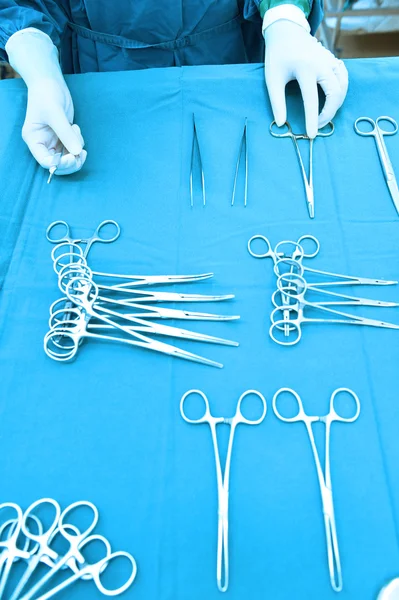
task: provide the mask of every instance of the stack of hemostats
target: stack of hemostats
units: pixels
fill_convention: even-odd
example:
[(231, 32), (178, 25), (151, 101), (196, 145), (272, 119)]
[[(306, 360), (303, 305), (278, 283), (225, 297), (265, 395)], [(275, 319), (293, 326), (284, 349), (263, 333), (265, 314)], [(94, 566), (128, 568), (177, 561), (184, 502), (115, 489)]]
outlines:
[(49, 357), (58, 361), (67, 361), (74, 358), (83, 340), (90, 339), (117, 342), (152, 350), (196, 362), (221, 368), (222, 364), (157, 340), (152, 336), (160, 336), (233, 346), (238, 346), (237, 342), (192, 331), (178, 327), (158, 323), (158, 320), (229, 321), (240, 317), (182, 310), (157, 305), (161, 303), (190, 302), (212, 302), (232, 299), (234, 295), (206, 295), (159, 291), (144, 291), (143, 288), (168, 284), (178, 284), (201, 281), (211, 278), (213, 274), (160, 276), (124, 275), (94, 271), (88, 266), (87, 257), (80, 246), (75, 240), (59, 243), (53, 250), (52, 255), (54, 269), (58, 276), (58, 285), (64, 296), (53, 303), (50, 308), (49, 330), (44, 339), (44, 349)]
[[(304, 235), (296, 241), (282, 241), (272, 250), (269, 240), (261, 235), (255, 235), (248, 241), (248, 250), (255, 258), (272, 258), (277, 279), (277, 288), (272, 296), (274, 308), (271, 314), (271, 323), (269, 334), (273, 341), (281, 345), (295, 345), (302, 337), (302, 325), (309, 323), (362, 325), (399, 330), (399, 325), (348, 313), (334, 307), (358, 306), (381, 307), (398, 307), (399, 303), (352, 296), (330, 290), (340, 286), (367, 286), (396, 285), (398, 281), (392, 281), (345, 275), (319, 270), (304, 266), (303, 258), (313, 258), (318, 254), (320, 247), (319, 241), (314, 236)], [(266, 252), (258, 253), (252, 249), (257, 239), (267, 246)], [(305, 252), (304, 243), (313, 243), (315, 247), (313, 252)], [(315, 317), (308, 317), (309, 310), (320, 314)], [(315, 275), (320, 280), (314, 281)]]
[[(136, 561), (130, 553), (123, 551), (112, 551), (110, 541), (103, 536), (93, 532), (99, 520), (98, 508), (93, 503), (86, 501), (78, 501), (61, 510), (60, 504), (52, 498), (43, 498), (31, 504), (24, 512), (18, 504), (7, 502), (0, 504), (0, 546), (1, 550), (0, 597), (10, 600), (47, 600), (67, 589), (71, 593), (70, 586), (79, 581), (91, 581), (97, 588), (99, 592), (107, 596), (115, 596), (124, 593), (134, 582), (137, 571)], [(119, 587), (115, 587), (115, 573), (119, 573)], [(114, 563), (113, 573), (103, 574)], [(90, 554), (98, 557), (96, 561), (90, 560)], [(22, 566), (13, 567), (16, 562), (23, 562)]]

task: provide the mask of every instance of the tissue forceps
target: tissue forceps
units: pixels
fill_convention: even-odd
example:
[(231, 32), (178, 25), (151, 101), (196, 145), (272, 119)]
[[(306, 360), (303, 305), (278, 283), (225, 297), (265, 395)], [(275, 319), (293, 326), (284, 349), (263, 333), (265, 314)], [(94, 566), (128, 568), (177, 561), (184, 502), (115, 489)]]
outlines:
[[(385, 136), (395, 135), (398, 130), (398, 124), (394, 119), (388, 116), (381, 116), (374, 120), (368, 117), (360, 117), (355, 121), (354, 126), (355, 132), (359, 135), (367, 137), (368, 136), (373, 136), (376, 144), (381, 164), (390, 193), (393, 202), (397, 212), (399, 215), (399, 192), (398, 185), (393, 167), (389, 157), (388, 151), (385, 144), (384, 137)], [(378, 124), (382, 121), (386, 121), (392, 124), (395, 128), (391, 131), (385, 130)], [(359, 123), (366, 122), (372, 125), (373, 129), (370, 131), (364, 131), (359, 128)]]
[(205, 208), (206, 204), (205, 182), (204, 175), (203, 166), (200, 148), (199, 143), (195, 117), (194, 113), (192, 116), (193, 120), (193, 137), (191, 157), (190, 176), (190, 204), (192, 208), (194, 205), (194, 201), (193, 178), (193, 173), (195, 150), (196, 145), (198, 149), (199, 164), (201, 172), (201, 179), (202, 191), (203, 205)]
[(245, 152), (245, 172), (244, 195), (244, 206), (247, 207), (248, 183), (248, 154), (247, 131), (247, 118), (245, 118), (243, 133), (241, 140), (236, 166), (235, 173), (232, 196), (231, 205), (234, 207), (237, 182), (242, 151), (244, 146)]
[[(209, 402), (206, 396), (202, 391), (193, 389), (185, 393), (182, 398), (180, 404), (180, 410), (182, 418), (188, 423), (195, 424), (207, 423), (210, 427), (215, 458), (218, 494), (218, 534), (217, 557), (217, 586), (220, 591), (224, 592), (228, 589), (229, 577), (228, 520), (229, 484), (231, 459), (235, 431), (238, 424), (242, 423), (250, 425), (256, 425), (261, 423), (266, 415), (267, 407), (265, 398), (261, 393), (255, 390), (248, 390), (241, 395), (238, 401), (235, 415), (230, 418), (218, 417), (214, 417), (210, 412)], [(249, 395), (255, 395), (259, 397), (263, 405), (263, 409), (261, 417), (255, 420), (248, 419), (244, 417), (241, 411), (241, 405), (244, 398)], [(224, 423), (230, 425), (230, 432), (224, 474), (223, 474), (218, 445), (216, 428), (219, 423)], [(197, 394), (202, 397), (205, 405), (205, 411), (202, 417), (195, 419), (190, 419), (186, 414), (184, 408), (184, 404), (187, 397), (192, 394)]]
[[(87, 257), (93, 244), (97, 243), (111, 243), (117, 240), (120, 235), (120, 226), (115, 220), (106, 220), (101, 222), (97, 227), (91, 237), (87, 238), (72, 238), (71, 229), (68, 223), (61, 220), (51, 222), (46, 231), (46, 237), (48, 241), (54, 244), (61, 244), (67, 242), (76, 245), (80, 243), (85, 244), (85, 248), (83, 253), (83, 257)], [(108, 225), (112, 225), (117, 229), (114, 235), (110, 237), (104, 237), (104, 233), (101, 231)], [(56, 238), (52, 237), (51, 233), (57, 225), (59, 227), (63, 227), (65, 231), (64, 234)]]
[[(275, 120), (271, 124), (269, 129), (272, 136), (278, 138), (291, 138), (296, 151), (303, 179), (306, 195), (307, 205), (310, 218), (314, 218), (315, 214), (313, 179), (313, 147), (314, 139), (310, 138), (305, 134), (297, 134), (293, 133), (291, 126), (287, 121), (284, 126), (288, 127), (286, 132), (278, 133), (273, 129), (277, 126)], [(309, 179), (307, 176), (306, 171), (298, 143), (298, 140), (304, 140), (302, 139), (309, 140)], [(317, 132), (316, 137), (330, 137), (334, 132), (334, 125), (331, 121), (324, 127), (330, 127), (330, 130), (326, 131), (320, 130)]]
[[(348, 324), (369, 326), (393, 329), (399, 329), (399, 325), (363, 317), (338, 311), (321, 304), (307, 301), (305, 297), (308, 286), (306, 282), (302, 277), (295, 275), (296, 283), (296, 288), (285, 289), (284, 283), (290, 274), (280, 276), (277, 283), (279, 291), (289, 299), (290, 303), (274, 309), (271, 314), (271, 319), (272, 323), (269, 332), (270, 337), (277, 343), (281, 345), (294, 345), (299, 342), (302, 336), (302, 323), (311, 323)], [(287, 325), (287, 321), (278, 317), (279, 313), (285, 310), (295, 314), (294, 318), (289, 318), (288, 325), (290, 333), (294, 332), (297, 336), (291, 341), (285, 341), (278, 338), (275, 331), (284, 329)], [(304, 314), (306, 307), (321, 311), (330, 315), (336, 316), (341, 318), (307, 318)]]
[[(321, 496), (326, 538), (328, 563), (331, 585), (334, 591), (339, 592), (343, 589), (342, 571), (340, 559), (333, 500), (330, 460), (330, 447), (331, 425), (334, 421), (349, 423), (355, 422), (360, 413), (360, 402), (358, 396), (351, 390), (347, 388), (337, 388), (331, 396), (329, 413), (324, 416), (310, 416), (305, 413), (300, 396), (293, 390), (289, 388), (280, 388), (273, 397), (273, 410), (277, 418), (288, 423), (302, 421), (306, 427), (316, 467)], [(354, 399), (356, 407), (355, 414), (351, 417), (343, 417), (337, 413), (334, 405), (335, 399), (339, 393), (347, 393)], [(279, 396), (284, 393), (289, 393), (295, 398), (298, 408), (297, 414), (292, 417), (284, 417), (277, 408), (277, 403)], [(323, 469), (311, 425), (317, 421), (325, 424), (325, 464)]]

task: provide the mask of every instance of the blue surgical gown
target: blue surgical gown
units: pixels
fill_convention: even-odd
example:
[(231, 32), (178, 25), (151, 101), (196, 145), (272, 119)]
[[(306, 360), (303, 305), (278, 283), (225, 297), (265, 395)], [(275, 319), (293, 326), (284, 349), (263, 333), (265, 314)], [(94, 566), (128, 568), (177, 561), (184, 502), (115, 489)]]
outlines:
[[(65, 73), (75, 73), (126, 70), (170, 66), (259, 62), (263, 61), (263, 40), (261, 32), (261, 14), (271, 6), (286, 2), (300, 5), (309, 15), (309, 21), (313, 30), (319, 25), (322, 15), (321, 0), (234, 0), (164, 0), (160, 2), (148, 0), (0, 0), (0, 58), (8, 60), (4, 47), (9, 37), (17, 31), (29, 27), (34, 27), (48, 34), (59, 49), (62, 68)], [(309, 11), (305, 10), (304, 5), (308, 5)]]

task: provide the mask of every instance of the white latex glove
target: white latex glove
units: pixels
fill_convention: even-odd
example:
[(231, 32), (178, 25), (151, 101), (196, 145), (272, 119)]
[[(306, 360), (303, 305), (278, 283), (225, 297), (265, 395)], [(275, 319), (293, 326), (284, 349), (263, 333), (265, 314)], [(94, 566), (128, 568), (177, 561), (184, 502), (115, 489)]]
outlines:
[(28, 96), (26, 116), (22, 131), (22, 136), (34, 157), (43, 168), (48, 169), (54, 164), (54, 155), (62, 152), (55, 174), (60, 175), (66, 175), (80, 170), (86, 160), (87, 152), (83, 149), (84, 141), (79, 128), (77, 124), (72, 125), (74, 117), (74, 109), (71, 96), (61, 71), (58, 59), (58, 52), (49, 36), (34, 28), (28, 28), (11, 35), (5, 47), (11, 66), (23, 77), (28, 89)]
[[(311, 138), (315, 137), (318, 130), (331, 121), (344, 101), (348, 87), (348, 73), (343, 62), (338, 59), (310, 34), (310, 29), (304, 14), (301, 9), (293, 5), (282, 5), (267, 11), (264, 18), (263, 31), (266, 46), (265, 57), (265, 77), (274, 117), (278, 126), (282, 126), (287, 119), (285, 92), (285, 86), (289, 81), (297, 80), (300, 87), (304, 104), (307, 135)], [(319, 116), (319, 105), (317, 83), (321, 86), (326, 96), (325, 104)]]
[(377, 598), (377, 600), (399, 600), (399, 578), (395, 578), (397, 579), (392, 580), (389, 584), (382, 589)]

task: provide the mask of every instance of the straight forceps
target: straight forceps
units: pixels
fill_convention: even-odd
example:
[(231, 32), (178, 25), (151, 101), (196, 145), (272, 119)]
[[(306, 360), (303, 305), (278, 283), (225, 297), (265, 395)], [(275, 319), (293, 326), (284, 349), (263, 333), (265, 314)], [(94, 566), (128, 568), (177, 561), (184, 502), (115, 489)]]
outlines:
[(244, 194), (244, 206), (247, 207), (248, 185), (248, 152), (247, 131), (248, 127), (247, 118), (245, 118), (245, 122), (238, 155), (235, 172), (231, 204), (231, 206), (234, 206), (239, 169), (243, 147), (245, 152), (245, 171)]
[[(301, 276), (290, 274), (280, 276), (277, 283), (279, 291), (286, 296), (289, 301), (288, 309), (286, 304), (274, 309), (271, 314), (271, 319), (272, 323), (269, 332), (270, 337), (277, 343), (281, 345), (294, 345), (299, 342), (302, 336), (302, 324), (311, 323), (340, 324), (345, 324), (360, 325), (394, 329), (399, 329), (399, 325), (393, 324), (378, 320), (371, 319), (335, 310), (320, 303), (308, 302), (305, 297), (308, 287), (306, 281)], [(290, 316), (288, 323), (289, 331), (295, 335), (294, 340), (285, 340), (278, 338), (278, 331), (284, 329), (287, 325), (287, 321), (279, 317), (284, 310), (290, 311), (290, 315), (294, 314), (294, 317)], [(306, 308), (309, 308), (321, 311), (336, 318), (309, 318), (305, 317), (304, 312)], [(295, 281), (295, 287), (287, 288), (287, 284), (292, 277)]]
[[(334, 510), (330, 461), (330, 447), (331, 425), (335, 421), (349, 423), (355, 422), (360, 413), (360, 402), (358, 396), (351, 390), (347, 388), (336, 389), (331, 396), (329, 413), (325, 416), (310, 416), (305, 413), (300, 396), (293, 390), (289, 388), (280, 388), (273, 397), (273, 410), (277, 418), (288, 423), (303, 422), (306, 427), (316, 467), (320, 489), (326, 537), (328, 563), (331, 585), (334, 591), (339, 592), (343, 587), (342, 572), (340, 559)], [(356, 409), (353, 417), (344, 417), (337, 413), (334, 405), (336, 397), (342, 393), (349, 394), (355, 402)], [(277, 408), (278, 397), (287, 392), (295, 398), (298, 408), (297, 414), (292, 417), (284, 417)], [(323, 471), (312, 428), (312, 424), (316, 422), (325, 423), (325, 467)]]
[[(46, 231), (46, 237), (48, 241), (54, 244), (61, 244), (67, 242), (71, 244), (85, 244), (83, 255), (86, 259), (93, 244), (98, 243), (111, 243), (117, 240), (120, 235), (120, 226), (115, 220), (105, 220), (99, 224), (91, 237), (87, 238), (72, 238), (71, 231), (69, 224), (61, 220), (51, 222)], [(104, 229), (107, 225), (111, 225), (115, 227), (116, 231), (114, 235), (110, 237), (106, 236)], [(64, 230), (64, 234), (57, 237), (52, 236), (52, 231), (57, 227), (62, 227)]]
[[(394, 119), (388, 116), (381, 116), (374, 120), (368, 117), (361, 117), (356, 120), (354, 124), (354, 129), (357, 134), (365, 137), (370, 136), (374, 137), (376, 143), (381, 165), (383, 169), (388, 187), (394, 204), (398, 214), (399, 214), (399, 190), (393, 167), (384, 141), (384, 136), (388, 136), (395, 135), (398, 130), (398, 124)], [(380, 124), (382, 121), (386, 121), (392, 124), (394, 129), (390, 131), (382, 128)], [(359, 123), (370, 123), (373, 129), (369, 131), (365, 131), (359, 127)]]
[[(310, 138), (305, 134), (297, 134), (293, 133), (291, 126), (287, 121), (284, 126), (288, 129), (282, 133), (276, 132), (277, 126), (274, 120), (271, 124), (269, 129), (272, 136), (278, 138), (291, 138), (296, 151), (303, 179), (306, 195), (307, 205), (310, 218), (314, 218), (315, 214), (313, 178), (313, 144), (314, 140)], [(309, 140), (309, 179), (307, 176), (305, 167), (303, 162), (298, 143), (298, 140)], [(334, 124), (330, 122), (324, 127), (331, 127), (328, 131), (319, 130), (316, 137), (330, 137), (334, 132)]]
[(196, 123), (195, 118), (195, 114), (192, 115), (193, 121), (193, 138), (191, 155), (190, 176), (190, 204), (192, 208), (194, 205), (194, 199), (193, 178), (193, 174), (195, 154), (195, 148), (197, 147), (198, 151), (199, 163), (201, 174), (202, 197), (203, 201), (203, 206), (206, 207), (206, 200), (205, 183), (203, 167), (201, 154), (197, 131)]
[[(207, 423), (210, 427), (213, 445), (216, 469), (218, 496), (218, 532), (217, 555), (217, 568), (216, 572), (218, 589), (222, 592), (227, 591), (229, 582), (228, 516), (229, 494), (229, 484), (231, 460), (234, 436), (237, 425), (241, 423), (249, 425), (256, 425), (261, 423), (265, 417), (267, 409), (266, 401), (263, 395), (257, 391), (253, 390), (248, 390), (241, 395), (238, 401), (235, 416), (230, 418), (218, 417), (211, 416), (209, 402), (206, 396), (202, 391), (193, 389), (185, 393), (182, 398), (180, 404), (180, 410), (182, 418), (187, 422), (193, 424), (198, 424)], [(263, 407), (261, 417), (255, 420), (248, 419), (244, 417), (241, 411), (241, 405), (244, 398), (249, 395), (256, 395), (261, 400)], [(230, 425), (230, 431), (224, 475), (222, 469), (217, 438), (216, 426), (222, 423)], [(184, 407), (185, 400), (192, 394), (197, 394), (202, 397), (205, 405), (205, 411), (202, 417), (197, 419), (190, 419), (186, 414)]]

